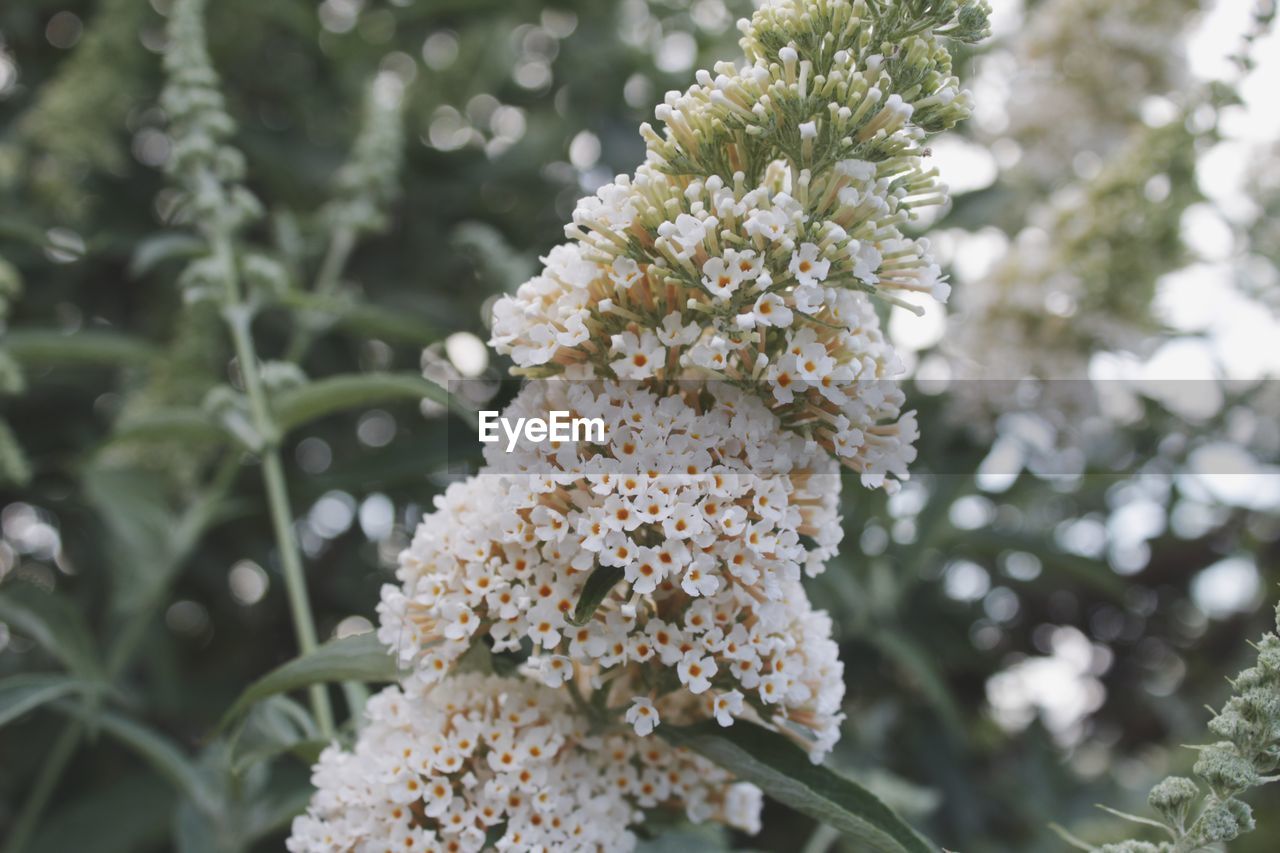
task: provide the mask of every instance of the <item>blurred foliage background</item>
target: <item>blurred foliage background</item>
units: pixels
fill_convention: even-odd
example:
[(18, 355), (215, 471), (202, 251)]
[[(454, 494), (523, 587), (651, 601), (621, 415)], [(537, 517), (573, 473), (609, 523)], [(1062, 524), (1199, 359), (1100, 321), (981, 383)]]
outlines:
[[(1265, 98), (1268, 65), (1226, 62), (1255, 27), (1243, 1), (996, 0), (996, 36), (960, 62), (980, 105), (972, 123), (934, 146), (956, 202), (927, 228), (955, 281), (954, 313), (913, 327), (889, 317), (919, 381), (910, 390), (924, 433), (911, 484), (890, 499), (847, 484), (845, 554), (810, 590), (836, 615), (848, 685), (848, 728), (834, 758), (948, 848), (967, 852), (1063, 850), (1051, 821), (1096, 844), (1129, 831), (1094, 802), (1138, 811), (1152, 781), (1190, 766), (1208, 714), (1253, 652), (1246, 641), (1269, 629), (1280, 566), (1280, 442), (1274, 374), (1277, 171)], [(194, 250), (162, 171), (173, 150), (160, 100), (165, 0), (20, 0), (0, 7), (0, 471), (0, 677), (67, 671), (113, 685), (8, 718), (0, 732), (0, 837), (38, 851), (279, 850), (289, 819), (305, 802), (313, 739), (287, 699), (263, 706), (233, 739), (215, 727), (245, 685), (298, 652), (256, 459), (201, 425), (242, 377), (213, 309), (185, 298), (176, 281)], [(498, 377), (505, 367), (482, 354), (486, 303), (522, 282), (561, 234), (576, 198), (636, 164), (644, 150), (635, 129), (667, 89), (684, 88), (694, 69), (737, 54), (734, 20), (751, 9), (741, 0), (323, 0), (211, 2), (207, 32), (252, 189), (267, 209), (248, 235), (287, 279), (254, 323), (262, 358), (296, 356), (306, 377), (377, 373)], [(460, 459), (443, 411), (393, 393), (308, 422), (285, 439), (284, 460), (320, 638), (365, 632), (389, 565)], [(336, 231), (331, 215), (371, 82), (381, 73), (404, 85), (403, 163), (381, 228), (362, 236), (328, 294), (311, 290)], [(760, 837), (730, 838), (674, 830), (652, 848), (840, 849), (808, 819), (770, 803)], [(1264, 789), (1253, 803), (1263, 829), (1231, 846), (1242, 853), (1275, 849), (1277, 793)], [(344, 718), (359, 692), (333, 690)]]

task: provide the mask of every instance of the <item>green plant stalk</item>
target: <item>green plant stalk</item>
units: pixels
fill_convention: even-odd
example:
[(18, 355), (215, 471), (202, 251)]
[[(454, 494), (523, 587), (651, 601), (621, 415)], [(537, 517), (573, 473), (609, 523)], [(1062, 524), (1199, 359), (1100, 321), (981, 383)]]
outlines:
[[(332, 296), (337, 292), (343, 271), (357, 242), (357, 232), (349, 225), (339, 225), (334, 227), (312, 289), (312, 294), (323, 297)], [(297, 363), (303, 359), (317, 336), (317, 330), (306, 322), (296, 325), (285, 356), (286, 361)]]
[[(251, 309), (243, 300), (236, 271), (234, 251), (229, 235), (220, 229), (213, 237), (214, 255), (220, 260), (226, 273), (226, 305), (223, 314), (228, 324), (255, 427), (262, 444), (260, 449), (263, 479), (286, 587), (296, 638), (302, 655), (313, 651), (318, 644), (299, 547), (293, 528), (293, 520), (279, 448), (280, 433), (269, 408), (250, 331)], [(330, 739), (335, 731), (333, 711), (327, 691), (321, 684), (310, 687), (311, 705), (320, 733)]]

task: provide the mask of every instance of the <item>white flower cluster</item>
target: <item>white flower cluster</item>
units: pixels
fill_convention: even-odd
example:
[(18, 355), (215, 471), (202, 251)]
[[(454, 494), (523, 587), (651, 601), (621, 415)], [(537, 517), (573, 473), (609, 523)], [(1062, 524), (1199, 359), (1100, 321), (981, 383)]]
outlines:
[[(380, 638), (429, 681), (440, 681), (479, 635), (487, 634), (497, 651), (514, 651), (531, 642), (530, 673), (555, 687), (580, 674), (593, 689), (608, 686), (609, 707), (647, 699), (665, 672), (675, 671), (658, 704), (682, 720), (715, 715), (727, 726), (738, 715), (801, 727), (816, 759), (837, 740), (843, 673), (826, 615), (812, 611), (799, 583), (803, 571), (815, 575), (835, 552), (843, 532), (837, 512), (838, 468), (826, 453), (778, 427), (778, 420), (756, 398), (722, 385), (664, 398), (628, 383), (582, 383), (553, 380), (530, 383), (506, 412), (508, 417), (543, 416), (555, 409), (605, 421), (605, 443), (522, 446), (509, 456), (491, 448), (491, 466), (478, 476), (449, 487), (401, 557), (397, 585), (383, 589)], [(603, 601), (577, 625), (574, 612), (590, 578), (610, 578)]]
[(390, 687), (368, 701), (367, 723), (353, 749), (326, 748), (312, 774), (316, 790), (307, 813), (295, 819), (287, 848), (291, 853), (498, 850), (627, 851), (637, 840), (626, 828), (641, 821), (645, 809), (678, 809), (696, 821), (715, 819), (748, 831), (758, 831), (762, 796), (754, 785), (733, 782), (729, 774), (704, 759), (651, 738), (643, 740), (631, 734), (593, 734), (586, 719), (575, 712), (566, 694), (519, 679), (468, 673), (429, 688), (411, 680), (403, 687)]
[[(875, 486), (905, 477), (917, 431), (895, 382), (902, 365), (882, 334), (872, 296), (897, 304), (918, 293), (945, 300), (949, 290), (924, 241), (902, 233), (914, 210), (946, 202), (946, 190), (923, 164), (921, 143), (929, 133), (949, 127), (968, 114), (969, 94), (960, 90), (940, 37), (927, 27), (904, 27), (900, 38), (894, 16), (863, 1), (789, 0), (768, 5), (742, 25), (747, 64), (720, 63), (685, 93), (670, 93), (656, 115), (666, 125), (665, 136), (645, 125), (648, 159), (632, 177), (621, 176), (580, 203), (566, 232), (571, 241), (549, 252), (542, 272), (495, 306), (492, 343), (528, 374), (666, 381), (715, 378), (751, 389), (776, 410), (784, 427), (813, 438)], [(983, 6), (949, 4), (957, 34)], [(886, 40), (899, 43), (892, 60), (882, 54)]]
[[(915, 209), (945, 201), (945, 190), (922, 164), (924, 137), (954, 124), (968, 112), (941, 39), (977, 40), (986, 28), (986, 0), (952, 0), (889, 6), (869, 0), (774, 0), (741, 25), (747, 65), (722, 64), (658, 108), (666, 136), (646, 127), (647, 163), (580, 203), (566, 243), (547, 254), (544, 271), (494, 308), (493, 342), (532, 381), (503, 414), (507, 421), (547, 421), (553, 412), (601, 422), (604, 431), (579, 441), (487, 447), (485, 470), (446, 489), (401, 556), (396, 585), (383, 587), (378, 636), (409, 670), (405, 695), (393, 689), (373, 703), (373, 720), (352, 753), (329, 750), (317, 770), (318, 798), (295, 829), (292, 850), (457, 849), (631, 849), (639, 809), (681, 805), (693, 820), (711, 819), (755, 831), (760, 791), (650, 735), (658, 726), (746, 720), (780, 730), (821, 760), (838, 739), (845, 682), (828, 615), (811, 607), (801, 578), (820, 573), (840, 542), (840, 460), (870, 485), (891, 488), (906, 475), (917, 427), (894, 380), (902, 368), (881, 331), (874, 298), (902, 305), (914, 293), (945, 299), (948, 291), (924, 241), (903, 233)], [(460, 658), (479, 646), (520, 659), (521, 682), (458, 673)]]

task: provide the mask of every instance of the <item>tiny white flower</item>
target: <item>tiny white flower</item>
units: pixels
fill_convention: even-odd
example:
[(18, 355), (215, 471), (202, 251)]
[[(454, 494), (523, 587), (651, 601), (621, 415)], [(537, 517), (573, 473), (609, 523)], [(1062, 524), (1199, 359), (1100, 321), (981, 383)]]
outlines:
[(635, 696), (625, 715), (625, 721), (633, 726), (637, 735), (648, 736), (660, 723), (659, 715), (651, 700), (640, 696)]
[(718, 671), (715, 661), (710, 656), (701, 656), (696, 649), (688, 651), (681, 659), (677, 667), (677, 672), (681, 682), (695, 695), (699, 694), (709, 689), (711, 684), (710, 680)]
[(716, 695), (712, 701), (713, 707), (713, 715), (719, 725), (725, 727), (732, 725), (735, 716), (741, 713), (743, 706), (743, 694), (739, 691), (734, 690)]
[(791, 311), (780, 296), (775, 293), (764, 293), (756, 301), (750, 315), (757, 325), (786, 327), (791, 325), (793, 316)]
[(792, 254), (788, 268), (799, 284), (804, 285), (817, 283), (826, 279), (830, 268), (830, 261), (822, 257), (820, 248), (816, 244), (807, 242), (801, 244), (798, 250)]

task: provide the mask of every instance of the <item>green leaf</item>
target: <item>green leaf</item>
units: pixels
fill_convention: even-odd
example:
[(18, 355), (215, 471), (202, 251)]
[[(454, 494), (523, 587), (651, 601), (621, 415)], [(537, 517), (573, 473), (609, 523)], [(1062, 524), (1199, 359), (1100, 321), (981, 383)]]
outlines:
[(10, 583), (0, 590), (0, 620), (8, 623), (12, 629), (28, 636), (75, 673), (90, 680), (100, 680), (102, 671), (88, 628), (79, 612), (64, 598), (26, 583)]
[(307, 711), (297, 703), (283, 696), (272, 696), (251, 709), (237, 732), (230, 749), (230, 763), (233, 774), (242, 774), (252, 766), (286, 752), (292, 753), (312, 763), (326, 744)]
[(947, 684), (938, 668), (936, 658), (909, 636), (901, 631), (881, 626), (874, 626), (866, 632), (866, 638), (908, 675), (916, 681), (918, 689), (933, 707), (942, 722), (955, 738), (963, 739), (964, 733), (963, 718)]
[(569, 621), (576, 626), (585, 625), (592, 617), (599, 606), (610, 593), (617, 582), (624, 577), (624, 571), (621, 567), (601, 565), (595, 569), (585, 583), (578, 602)]
[(980, 530), (956, 532), (948, 543), (969, 552), (994, 556), (1009, 550), (1030, 552), (1040, 559), (1047, 569), (1070, 577), (1117, 601), (1122, 601), (1130, 585), (1127, 581), (1113, 572), (1105, 562), (1078, 555), (1065, 551), (1049, 540), (1035, 536)]
[(1047, 827), (1073, 848), (1091, 853), (1095, 850), (1094, 846), (1078, 838), (1060, 825), (1056, 823), (1050, 823)]
[(206, 777), (193, 762), (168, 738), (141, 723), (109, 710), (99, 710), (92, 714), (77, 706), (62, 702), (55, 704), (62, 711), (96, 725), (98, 729), (131, 749), (150, 764), (155, 770), (208, 814), (218, 814), (219, 798)]
[(440, 330), (430, 323), (418, 319), (413, 313), (391, 310), (377, 306), (353, 302), (347, 298), (295, 291), (290, 291), (281, 295), (281, 302), (289, 307), (326, 315), (335, 326), (360, 337), (374, 337), (382, 340), (422, 345), (433, 343), (442, 337)]
[(730, 851), (734, 849), (728, 842), (728, 834), (724, 827), (709, 823), (698, 825), (684, 825), (658, 833), (650, 840), (641, 840), (636, 844), (635, 853), (712, 853), (716, 851)]
[(1114, 809), (1102, 804), (1096, 804), (1096, 807), (1110, 814), (1128, 821), (1139, 824), (1154, 827), (1159, 829), (1176, 839), (1176, 834), (1172, 828), (1164, 823), (1153, 819), (1135, 815)]
[(94, 684), (75, 677), (52, 673), (13, 675), (0, 681), (0, 726), (5, 725), (25, 713), (55, 700), (74, 693), (87, 692), (96, 688)]
[(278, 422), (282, 430), (286, 431), (333, 413), (396, 401), (419, 401), (426, 398), (447, 406), (471, 423), (475, 423), (475, 414), (441, 386), (415, 373), (369, 373), (340, 375), (317, 380), (278, 394), (273, 402)]
[(935, 853), (936, 849), (867, 789), (825, 767), (812, 764), (805, 753), (784, 736), (741, 720), (726, 729), (711, 721), (689, 727), (660, 727), (659, 732), (674, 745), (685, 747), (709, 759), (735, 774), (740, 779), (754, 783), (774, 799), (838, 830), (864, 853)]
[(117, 423), (105, 446), (121, 444), (131, 441), (180, 440), (187, 444), (220, 442), (229, 438), (228, 434), (215, 417), (198, 408), (169, 408), (154, 410)]
[(112, 611), (117, 618), (132, 619), (152, 602), (177, 569), (182, 549), (180, 540), (181, 518), (173, 512), (167, 501), (166, 480), (163, 472), (93, 465), (85, 469), (83, 487), (87, 498), (104, 522), (109, 534), (103, 549), (109, 558), (112, 571)]
[(375, 634), (371, 632), (327, 642), (309, 654), (298, 657), (275, 669), (255, 682), (244, 691), (223, 717), (219, 727), (224, 727), (254, 704), (268, 697), (320, 683), (351, 680), (355, 681), (388, 682), (396, 679), (398, 670), (394, 659), (378, 641)]
[(17, 329), (4, 334), (3, 346), (16, 361), (25, 366), (131, 366), (148, 364), (160, 351), (151, 343), (119, 333), (105, 330), (83, 330), (68, 334), (55, 330)]
[(136, 278), (145, 275), (165, 261), (171, 259), (189, 260), (208, 252), (208, 245), (205, 240), (186, 232), (163, 232), (141, 241), (135, 250), (129, 264), (129, 275)]

